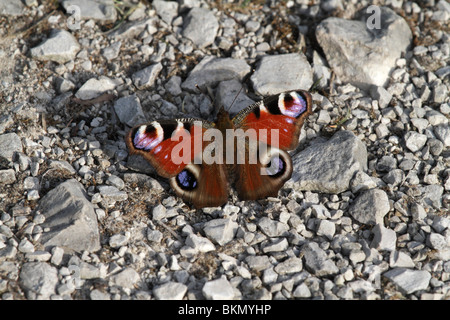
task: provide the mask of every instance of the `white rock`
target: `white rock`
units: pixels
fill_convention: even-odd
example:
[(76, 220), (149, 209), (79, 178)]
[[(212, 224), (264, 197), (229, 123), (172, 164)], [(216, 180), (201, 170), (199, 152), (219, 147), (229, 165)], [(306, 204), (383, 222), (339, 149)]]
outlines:
[(213, 251), (216, 249), (214, 245), (211, 241), (206, 238), (198, 236), (194, 234), (190, 234), (186, 239), (186, 244), (194, 249), (199, 252), (206, 252)]
[(80, 49), (80, 45), (76, 39), (69, 31), (63, 30), (53, 30), (50, 35), (49, 38), (39, 45), (35, 47), (30, 50), (31, 56), (39, 60), (49, 60), (54, 61), (60, 63), (65, 63), (71, 60), (73, 60)]
[(205, 298), (209, 300), (232, 300), (235, 295), (234, 290), (230, 283), (223, 275), (220, 279), (213, 280), (206, 282), (202, 289), (202, 292)]
[(390, 280), (402, 290), (407, 294), (413, 293), (413, 292), (426, 289), (428, 286), (431, 278), (431, 274), (427, 271), (412, 270), (404, 268), (395, 268), (382, 275)]
[(92, 78), (85, 82), (75, 95), (78, 98), (82, 100), (88, 100), (93, 99), (108, 91), (113, 90), (120, 82), (119, 80), (111, 79), (101, 75), (98, 79)]
[(161, 300), (182, 300), (187, 290), (187, 286), (181, 283), (170, 281), (162, 285), (158, 286), (153, 289), (153, 295), (154, 293), (156, 299)]
[(391, 251), (395, 250), (396, 246), (396, 239), (397, 241), (396, 233), (395, 231), (384, 227), (379, 222), (372, 230), (374, 237), (371, 243), (371, 247), (380, 250)]

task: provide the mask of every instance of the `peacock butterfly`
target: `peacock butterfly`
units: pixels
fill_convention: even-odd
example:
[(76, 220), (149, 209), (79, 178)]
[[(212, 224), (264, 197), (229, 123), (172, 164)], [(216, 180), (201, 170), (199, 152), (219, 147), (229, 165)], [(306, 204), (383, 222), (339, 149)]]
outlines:
[(276, 197), (279, 190), (292, 175), (292, 159), (286, 151), (293, 150), (298, 146), (300, 131), (306, 117), (312, 113), (312, 97), (307, 91), (298, 90), (270, 96), (245, 108), (231, 119), (229, 113), (222, 108), (218, 112), (217, 121), (213, 123), (207, 121), (190, 118), (185, 118), (170, 120), (159, 120), (133, 127), (126, 136), (126, 144), (131, 154), (140, 154), (154, 167), (159, 175), (170, 179), (170, 184), (177, 195), (197, 208), (219, 206), (228, 202), (229, 185), (234, 185), (240, 200), (255, 200), (271, 196)]

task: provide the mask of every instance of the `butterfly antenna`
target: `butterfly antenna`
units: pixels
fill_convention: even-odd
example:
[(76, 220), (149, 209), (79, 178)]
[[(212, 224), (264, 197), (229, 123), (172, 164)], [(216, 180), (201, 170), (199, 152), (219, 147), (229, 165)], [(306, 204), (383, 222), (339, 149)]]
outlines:
[(239, 90), (238, 93), (237, 93), (229, 107), (228, 107), (226, 111), (229, 111), (234, 104), (237, 99), (238, 95), (239, 96), (243, 89), (243, 85), (242, 85)]
[(203, 94), (208, 97), (212, 105), (214, 105), (213, 93), (210, 87), (201, 88), (198, 84), (195, 84), (195, 86), (199, 92)]

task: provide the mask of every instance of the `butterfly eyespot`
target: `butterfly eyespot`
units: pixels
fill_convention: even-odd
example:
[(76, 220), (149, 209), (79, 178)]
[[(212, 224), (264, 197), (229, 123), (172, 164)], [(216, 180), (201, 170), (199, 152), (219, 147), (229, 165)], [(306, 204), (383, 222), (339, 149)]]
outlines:
[(277, 156), (272, 157), (269, 162), (266, 166), (266, 171), (269, 176), (274, 177), (278, 177), (284, 174), (287, 166), (285, 161), (280, 157), (276, 155)]
[(194, 174), (190, 171), (185, 169), (186, 170), (181, 171), (176, 177), (176, 181), (178, 186), (182, 189), (188, 191), (195, 189), (197, 186), (197, 179)]

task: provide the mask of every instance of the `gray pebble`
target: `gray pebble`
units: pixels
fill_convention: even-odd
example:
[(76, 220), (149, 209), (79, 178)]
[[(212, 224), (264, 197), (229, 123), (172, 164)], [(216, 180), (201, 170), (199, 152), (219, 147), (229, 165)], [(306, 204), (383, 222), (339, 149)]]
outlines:
[(80, 46), (77, 40), (69, 31), (63, 30), (53, 30), (50, 35), (49, 38), (39, 45), (30, 49), (31, 56), (39, 60), (47, 60), (54, 61), (58, 63), (65, 63), (71, 60), (73, 60), (80, 49)]
[(301, 250), (303, 254), (305, 266), (310, 272), (317, 276), (328, 276), (333, 275), (339, 272), (339, 270), (335, 264), (331, 259), (328, 259), (326, 254), (324, 250), (320, 248), (318, 244), (314, 242), (304, 244)]
[(191, 40), (194, 44), (196, 46), (200, 48), (205, 48), (213, 43), (218, 31), (219, 25), (217, 19), (212, 12), (206, 9), (200, 8), (192, 8), (189, 12), (184, 21), (183, 31), (182, 32), (183, 36)]
[(234, 290), (230, 283), (223, 275), (220, 279), (213, 280), (206, 282), (202, 289), (202, 293), (206, 299), (211, 300), (229, 300), (233, 299), (235, 295)]
[(378, 223), (372, 230), (374, 237), (371, 243), (371, 247), (383, 251), (391, 251), (395, 250), (396, 246), (396, 243), (397, 239), (396, 232), (390, 229), (386, 228), (380, 224)]
[(383, 276), (387, 278), (391, 281), (407, 294), (409, 294), (419, 290), (423, 290), (427, 288), (431, 278), (430, 272), (426, 271), (422, 271), (414, 270), (403, 268), (395, 268), (383, 274)]
[(185, 295), (187, 291), (187, 286), (181, 283), (170, 281), (166, 283), (156, 287), (153, 289), (153, 293), (156, 299), (161, 300), (182, 300)]
[(23, 264), (20, 273), (20, 279), (19, 279), (21, 286), (25, 291), (28, 299), (34, 300), (39, 299), (49, 299), (51, 295), (55, 294), (56, 285), (58, 282), (57, 269), (51, 266), (45, 262), (28, 262)]
[(387, 195), (383, 190), (376, 189), (372, 189), (363, 192), (358, 196), (352, 204), (349, 210), (350, 215), (359, 222), (365, 224), (370, 224), (374, 225), (378, 224), (383, 223), (383, 217), (390, 211), (389, 199)]
[(132, 79), (135, 86), (141, 89), (143, 89), (147, 87), (153, 86), (158, 76), (162, 69), (162, 65), (160, 62), (153, 64), (137, 72), (136, 72), (132, 75)]

